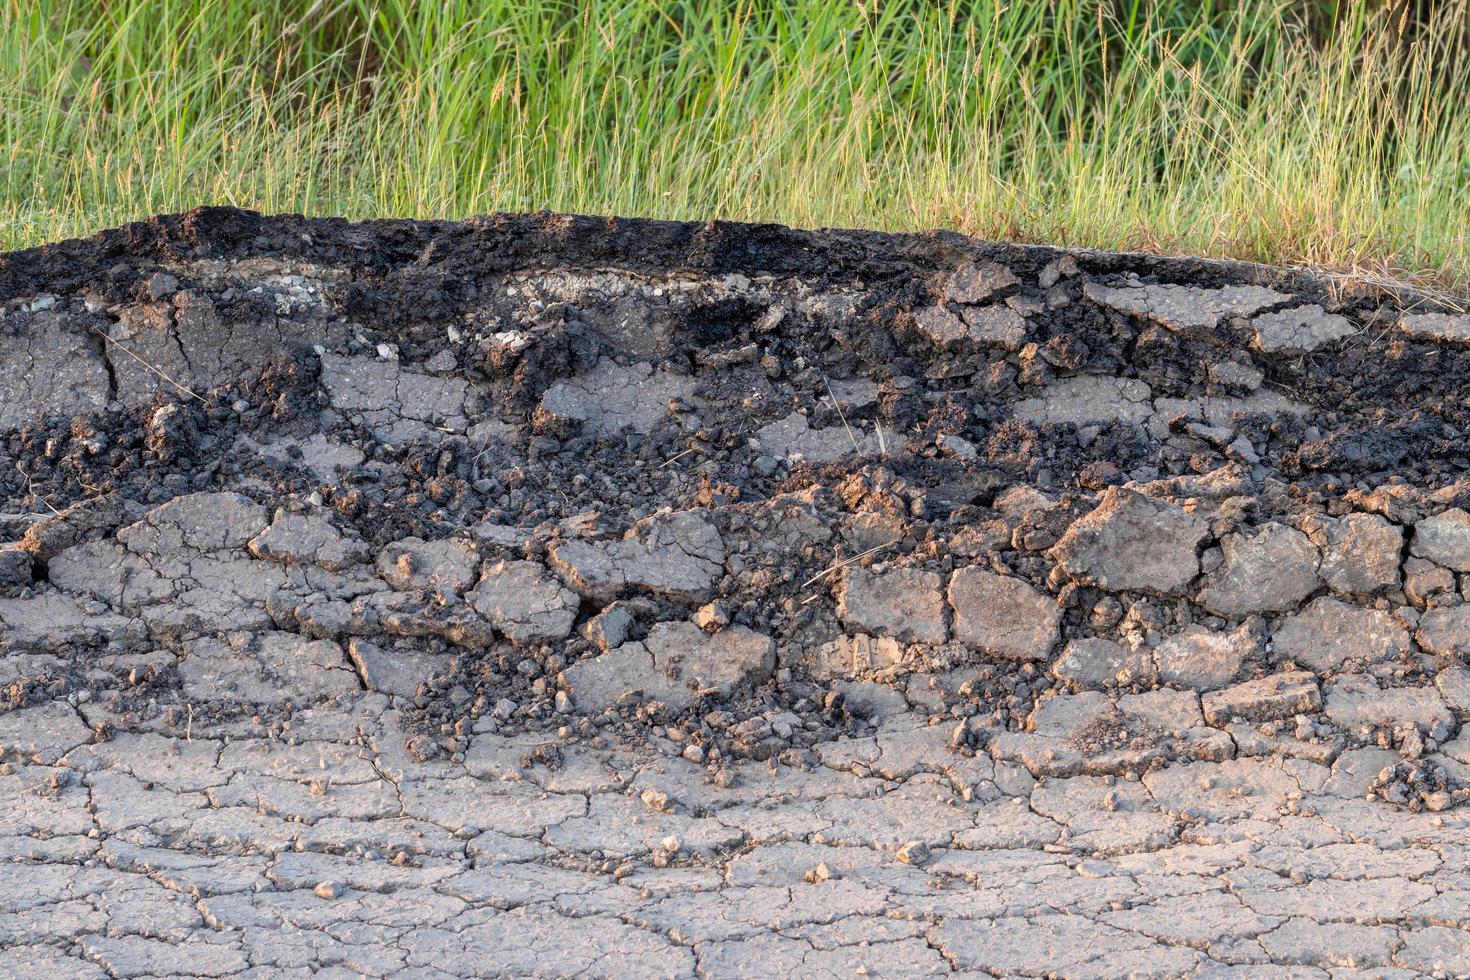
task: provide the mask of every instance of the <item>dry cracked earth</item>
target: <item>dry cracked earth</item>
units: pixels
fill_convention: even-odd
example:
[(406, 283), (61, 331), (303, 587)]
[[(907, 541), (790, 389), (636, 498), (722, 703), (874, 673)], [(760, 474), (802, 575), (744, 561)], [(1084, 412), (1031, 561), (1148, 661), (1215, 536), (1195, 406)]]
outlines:
[(1470, 973), (1470, 452), (1470, 316), (1417, 297), (1250, 266), (994, 245), (959, 238), (527, 215), (448, 223), (318, 221), (207, 208), (0, 258), (0, 975), (15, 976), (1115, 976), (1450, 976)]

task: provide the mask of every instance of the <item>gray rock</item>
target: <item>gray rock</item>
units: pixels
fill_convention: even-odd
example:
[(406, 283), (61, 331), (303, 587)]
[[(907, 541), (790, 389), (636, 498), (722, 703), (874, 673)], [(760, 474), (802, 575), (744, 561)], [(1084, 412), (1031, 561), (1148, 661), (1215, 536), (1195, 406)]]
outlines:
[(378, 575), (398, 590), (438, 590), (459, 595), (474, 582), (479, 559), (475, 544), (468, 539), (456, 538), (428, 541), (413, 536), (390, 544), (379, 553), (377, 560)]
[(1413, 338), (1420, 339), (1462, 343), (1470, 343), (1470, 315), (1445, 313), (1421, 313), (1401, 316), (1399, 320), (1400, 329)]
[(1410, 545), (1411, 553), (1457, 572), (1470, 572), (1470, 514), (1459, 508), (1453, 508), (1432, 517), (1417, 521)]
[(380, 440), (398, 443), (433, 437), (437, 428), (460, 434), (467, 430), (470, 417), (478, 406), (478, 398), (465, 380), (419, 373), (402, 367), (399, 361), (365, 356), (346, 357), (328, 353), (321, 356), (322, 369), (321, 382), (327, 392), (330, 404), (347, 418), (373, 429)]
[(137, 555), (154, 555), (191, 550), (201, 552), (236, 551), (244, 548), (249, 540), (261, 533), (267, 526), (269, 519), (267, 510), (241, 494), (226, 492), (199, 492), (178, 497), (148, 512), (143, 521), (117, 531), (117, 539)]
[(0, 588), (10, 588), (28, 586), (33, 582), (32, 558), (31, 554), (17, 545), (0, 545)]
[(849, 567), (844, 575), (837, 608), (838, 617), (851, 629), (913, 642), (941, 644), (948, 638), (941, 578), (938, 573), (908, 568), (892, 568), (876, 573), (857, 567)]
[(44, 765), (51, 765), (74, 748), (91, 740), (92, 733), (89, 727), (73, 708), (60, 701), (51, 701), (35, 706), (0, 713), (0, 755), (17, 755)]
[(1154, 671), (1153, 662), (1144, 654), (1132, 651), (1111, 640), (1096, 637), (1073, 640), (1068, 643), (1062, 654), (1053, 665), (1052, 672), (1058, 679), (1082, 689), (1098, 689), (1124, 685), (1150, 678)]
[(1349, 674), (1338, 677), (1327, 689), (1326, 710), (1329, 719), (1350, 731), (1363, 726), (1395, 728), (1410, 723), (1424, 732), (1439, 723), (1453, 731), (1454, 716), (1436, 690), (1426, 687), (1382, 688), (1372, 676), (1364, 674)]
[(1251, 537), (1239, 532), (1228, 535), (1220, 542), (1225, 561), (1200, 594), (1200, 601), (1207, 608), (1221, 615), (1238, 618), (1258, 612), (1286, 610), (1295, 607), (1318, 587), (1319, 551), (1304, 533), (1286, 525), (1273, 522), (1263, 525)]
[(643, 700), (658, 700), (680, 710), (693, 702), (693, 693), (685, 685), (665, 676), (654, 667), (653, 659), (648, 649), (640, 642), (631, 642), (596, 656), (581, 660), (566, 668), (561, 675), (561, 681), (567, 689), (577, 710), (591, 714), (615, 704), (628, 692), (641, 692)]
[(550, 550), (552, 565), (572, 589), (589, 598), (610, 600), (631, 589), (644, 589), (686, 601), (705, 601), (722, 571), (726, 553), (717, 529), (704, 517), (693, 510), (652, 516), (638, 523), (623, 540), (613, 542), (572, 540), (557, 544)]
[(1079, 582), (1114, 591), (1141, 591), (1159, 594), (1176, 594), (1184, 591), (1199, 573), (1198, 548), (1209, 533), (1206, 523), (1175, 506), (1126, 489), (1113, 487), (1106, 490), (1098, 507), (1070, 527), (1051, 553), (1065, 572)]
[(967, 336), (978, 343), (995, 345), (1009, 351), (1017, 351), (1026, 343), (1027, 322), (1024, 316), (1004, 304), (994, 304), (986, 306), (966, 308), (962, 314), (967, 330)]
[(1154, 651), (1160, 681), (1202, 691), (1224, 687), (1236, 678), (1245, 659), (1254, 652), (1256, 646), (1244, 630), (1228, 633), (1214, 631), (1198, 625), (1192, 625), (1183, 631), (1162, 641)]
[(348, 645), (348, 653), (364, 686), (371, 691), (378, 691), (391, 696), (414, 697), (420, 684), (447, 670), (453, 658), (421, 651), (405, 650), (386, 650), (362, 638), (353, 638)]
[(841, 636), (824, 644), (803, 644), (803, 662), (814, 677), (824, 679), (860, 677), (874, 671), (881, 671), (898, 666), (903, 661), (903, 646), (892, 637), (873, 637), (863, 634)]
[(1166, 284), (1128, 286), (1115, 288), (1089, 282), (1084, 285), (1084, 295), (1091, 301), (1129, 315), (1156, 322), (1174, 331), (1197, 335), (1214, 330), (1222, 318), (1249, 316), (1265, 308), (1290, 301), (1292, 297), (1263, 287), (1252, 285), (1232, 285), (1216, 289)]
[(1441, 696), (1450, 708), (1458, 712), (1470, 711), (1470, 669), (1457, 666), (1442, 670), (1435, 676), (1435, 685)]
[(1264, 353), (1306, 354), (1325, 344), (1354, 334), (1356, 330), (1346, 317), (1328, 313), (1319, 305), (1309, 304), (1282, 311), (1257, 316), (1252, 324), (1256, 332), (1255, 345)]
[(93, 341), (84, 329), (66, 324), (57, 314), (47, 313), (33, 317), (28, 327), (22, 330), (4, 330), (5, 342), (0, 353), (0, 426), (7, 430), (36, 415), (42, 406), (50, 413), (68, 416), (105, 409), (110, 391), (107, 364), (97, 352)]
[(285, 563), (306, 563), (315, 564), (330, 571), (340, 571), (367, 560), (371, 554), (365, 542), (342, 534), (323, 510), (288, 512), (283, 508), (277, 510), (271, 525), (249, 542), (249, 550), (258, 558)]
[(770, 677), (775, 665), (775, 644), (771, 638), (740, 626), (733, 626), (712, 635), (687, 622), (667, 622), (657, 624), (650, 630), (644, 642), (656, 670), (696, 691), (712, 691), (723, 698)]
[(951, 578), (948, 593), (949, 601), (954, 611), (954, 634), (956, 639), (996, 656), (1022, 660), (1040, 660), (1048, 657), (1056, 643), (1061, 610), (1054, 597), (1038, 591), (1022, 579), (993, 573), (978, 567), (956, 569)]
[(811, 427), (807, 416), (798, 412), (794, 412), (784, 418), (760, 428), (756, 433), (756, 438), (763, 452), (783, 458), (799, 457), (814, 464), (829, 463), (853, 452), (865, 455), (879, 455), (885, 446), (899, 445), (899, 435), (894, 430), (884, 429), (881, 439), (876, 430), (870, 430), (860, 424), (834, 425), (818, 428)]
[(1224, 725), (1237, 718), (1248, 721), (1264, 721), (1288, 718), (1298, 714), (1312, 714), (1321, 709), (1321, 699), (1316, 678), (1305, 670), (1271, 675), (1231, 686), (1225, 689), (1204, 694), (1201, 699), (1201, 705), (1206, 721), (1213, 725)]
[(1275, 653), (1323, 675), (1337, 672), (1350, 660), (1364, 665), (1392, 660), (1409, 651), (1408, 631), (1386, 611), (1351, 606), (1324, 595), (1310, 603), (1303, 611), (1284, 620), (1273, 637)]
[(634, 622), (634, 617), (625, 604), (616, 602), (611, 604), (583, 624), (582, 635), (595, 647), (603, 652), (621, 645), (625, 641)]
[(1059, 379), (1046, 387), (1040, 396), (1016, 402), (1011, 409), (1017, 419), (1036, 422), (1081, 424), (1114, 421), (1141, 423), (1153, 416), (1152, 393), (1147, 384), (1136, 379), (1107, 377), (1087, 374)]
[(486, 568), (478, 586), (466, 596), (467, 601), (498, 630), (515, 643), (530, 644), (560, 640), (570, 635), (580, 604), (579, 596), (563, 586), (540, 565), (529, 561), (500, 561)]
[(1019, 285), (1020, 281), (1012, 270), (1006, 266), (995, 262), (966, 263), (952, 272), (944, 282), (942, 289), (946, 301), (961, 304), (971, 304), (984, 303), (1000, 293)]
[(539, 412), (547, 418), (581, 423), (595, 432), (611, 435), (625, 429), (646, 434), (665, 422), (669, 415), (669, 402), (676, 400), (689, 401), (696, 385), (693, 379), (664, 370), (655, 371), (651, 364), (641, 362), (625, 367), (605, 357), (589, 373), (553, 385), (543, 395)]

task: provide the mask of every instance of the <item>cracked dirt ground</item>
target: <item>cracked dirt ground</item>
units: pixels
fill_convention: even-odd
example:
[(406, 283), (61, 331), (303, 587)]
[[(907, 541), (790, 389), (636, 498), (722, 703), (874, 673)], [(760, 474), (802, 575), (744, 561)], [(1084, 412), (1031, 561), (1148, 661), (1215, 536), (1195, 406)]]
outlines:
[(206, 208), (0, 259), (0, 976), (925, 975), (1447, 976), (1470, 973), (1470, 669), (1469, 315), (1415, 298), (1258, 267), (989, 245), (965, 239), (528, 215), (444, 223), (312, 221)]

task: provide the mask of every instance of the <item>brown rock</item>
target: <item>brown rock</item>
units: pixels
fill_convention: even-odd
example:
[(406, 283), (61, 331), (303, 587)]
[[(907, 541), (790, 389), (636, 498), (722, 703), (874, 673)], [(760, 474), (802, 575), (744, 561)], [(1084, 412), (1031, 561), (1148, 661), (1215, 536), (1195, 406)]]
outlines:
[(1334, 592), (1350, 595), (1368, 595), (1397, 588), (1400, 582), (1399, 568), (1403, 542), (1403, 530), (1377, 514), (1354, 513), (1333, 521), (1326, 521), (1312, 533), (1323, 552), (1320, 574), (1322, 579)]
[(1297, 671), (1272, 675), (1239, 684), (1202, 696), (1202, 707), (1206, 720), (1213, 725), (1225, 724), (1236, 718), (1251, 721), (1263, 721), (1313, 713), (1321, 708), (1321, 698), (1316, 678), (1309, 672)]
[(1415, 636), (1420, 646), (1432, 653), (1447, 657), (1470, 658), (1470, 604), (1431, 610), (1421, 616)]

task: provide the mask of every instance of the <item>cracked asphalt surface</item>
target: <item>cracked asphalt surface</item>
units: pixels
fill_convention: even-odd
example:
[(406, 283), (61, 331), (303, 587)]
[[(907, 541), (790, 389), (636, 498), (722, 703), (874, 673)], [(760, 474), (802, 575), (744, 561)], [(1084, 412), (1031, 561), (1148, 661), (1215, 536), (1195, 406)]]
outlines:
[(1450, 976), (1470, 974), (1470, 668), (1469, 315), (1431, 301), (1251, 266), (992, 245), (965, 239), (529, 215), (446, 223), (332, 221), (203, 208), (0, 259), (0, 973), (57, 976)]

